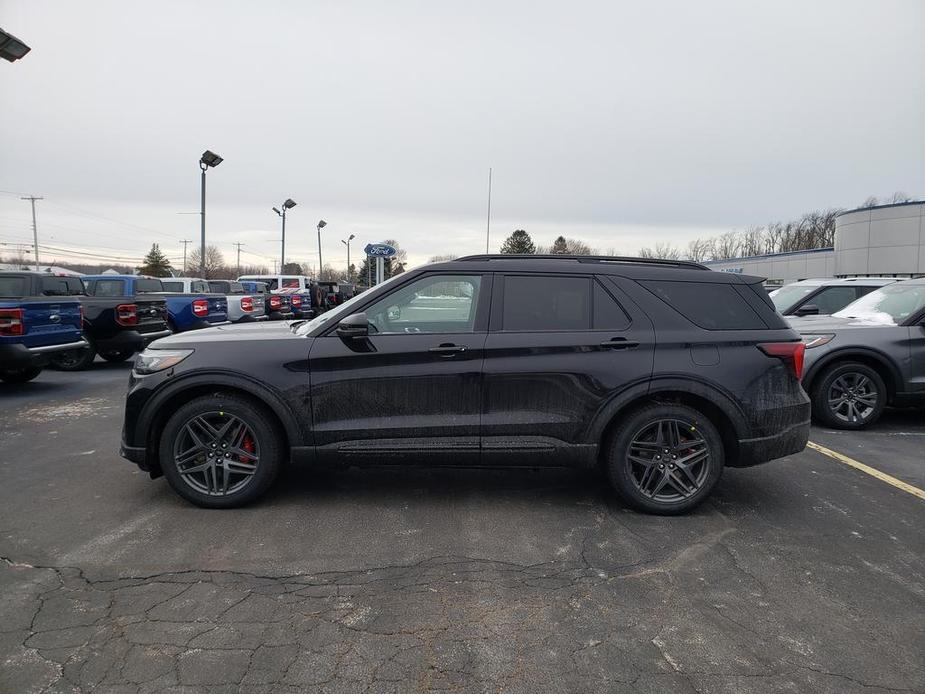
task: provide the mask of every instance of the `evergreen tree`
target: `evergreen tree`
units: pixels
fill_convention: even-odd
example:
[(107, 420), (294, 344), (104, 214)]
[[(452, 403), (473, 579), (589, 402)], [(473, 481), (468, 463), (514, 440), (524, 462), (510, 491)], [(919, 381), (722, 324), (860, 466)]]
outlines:
[(528, 233), (525, 230), (519, 229), (513, 232), (504, 242), (500, 251), (503, 254), (536, 254), (536, 247)]
[(160, 249), (159, 244), (153, 243), (150, 252), (143, 258), (143, 265), (137, 268), (139, 274), (147, 275), (155, 277), (169, 277), (172, 273), (171, 265), (169, 260)]
[(569, 254), (568, 242), (566, 240), (563, 236), (559, 236), (554, 242), (550, 251), (551, 254)]

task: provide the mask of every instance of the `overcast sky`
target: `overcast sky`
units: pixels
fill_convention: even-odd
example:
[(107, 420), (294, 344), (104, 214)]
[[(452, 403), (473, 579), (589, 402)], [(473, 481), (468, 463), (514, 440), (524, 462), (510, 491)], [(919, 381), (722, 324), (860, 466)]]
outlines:
[(315, 222), (324, 217), (324, 259), (344, 264), (343, 237), (356, 233), (353, 249), (389, 237), (398, 239), (416, 264), (435, 254), (484, 252), (488, 167), (493, 167), (492, 250), (515, 228), (526, 228), (539, 244), (561, 233), (628, 254), (657, 240), (678, 242), (827, 207), (854, 207), (870, 195), (925, 194), (925, 3), (920, 0), (713, 2), (369, 1), (160, 2), (0, 0), (0, 27), (29, 43), (33, 51), (17, 63), (0, 62), (0, 219), (0, 243), (31, 242), (29, 206), (11, 193), (38, 194), (40, 244), (135, 259), (156, 240), (176, 259), (183, 239), (199, 240), (198, 216), (199, 196), (198, 156), (208, 147), (226, 158), (208, 177), (208, 237), (233, 261), (233, 242), (244, 242), (242, 261), (268, 263), (279, 256), (278, 219), (270, 208), (290, 196), (299, 203), (287, 219), (287, 259), (317, 263)]

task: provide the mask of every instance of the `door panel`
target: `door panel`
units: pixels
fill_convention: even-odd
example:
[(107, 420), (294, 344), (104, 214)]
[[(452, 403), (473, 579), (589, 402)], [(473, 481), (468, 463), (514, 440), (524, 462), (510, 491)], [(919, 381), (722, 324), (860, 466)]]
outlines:
[(439, 275), (427, 275), (405, 284), (365, 309), (372, 333), (366, 338), (342, 339), (334, 333), (314, 340), (310, 354), (310, 392), (315, 442), (319, 454), (360, 455), (374, 454), (378, 458), (438, 455), (453, 450), (458, 456), (441, 462), (472, 462), (478, 458), (481, 396), (481, 372), (491, 285), (490, 276), (475, 275), (463, 283), (472, 293), (466, 296), (449, 296), (450, 290), (459, 290), (460, 283)]
[[(537, 282), (537, 302), (514, 309), (503, 302), (525, 289), (522, 280), (514, 293), (506, 294), (503, 288), (511, 275), (496, 279), (492, 310), (492, 326), (486, 343), (483, 371), (483, 400), (482, 433), (483, 461), (507, 462), (507, 452), (513, 448), (531, 452), (534, 462), (548, 456), (550, 463), (571, 462), (593, 452), (596, 442), (588, 440), (588, 431), (595, 417), (613, 396), (628, 387), (645, 381), (651, 376), (654, 350), (654, 331), (648, 318), (616, 289), (604, 288), (595, 280), (584, 275), (581, 280), (588, 282), (588, 302), (576, 298), (577, 282), (570, 285), (563, 282), (558, 291), (544, 275), (545, 292)], [(561, 313), (563, 300), (575, 303), (576, 312), (587, 313), (586, 328), (578, 330), (576, 316), (562, 316), (568, 330), (526, 331), (525, 315), (537, 315), (544, 303), (555, 315)], [(514, 322), (521, 330), (504, 331), (504, 320), (516, 313), (521, 315)], [(552, 323), (546, 314), (535, 322), (548, 328)], [(600, 302), (620, 300), (611, 307)]]

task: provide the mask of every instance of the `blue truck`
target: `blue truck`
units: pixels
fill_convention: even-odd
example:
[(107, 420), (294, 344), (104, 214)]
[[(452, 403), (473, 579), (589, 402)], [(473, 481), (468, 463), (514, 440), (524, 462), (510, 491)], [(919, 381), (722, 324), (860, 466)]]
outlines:
[(0, 380), (9, 383), (24, 383), (38, 377), (51, 354), (84, 349), (88, 346), (81, 333), (82, 319), (81, 302), (74, 296), (47, 295), (44, 283), (48, 277), (45, 273), (17, 271), (13, 272), (0, 272)]
[(149, 295), (164, 299), (167, 307), (169, 329), (173, 332), (179, 332), (228, 324), (227, 301), (224, 296), (207, 293), (165, 293), (161, 279), (153, 277), (126, 275), (89, 275), (82, 277), (90, 296), (114, 296), (133, 297), (137, 295)]

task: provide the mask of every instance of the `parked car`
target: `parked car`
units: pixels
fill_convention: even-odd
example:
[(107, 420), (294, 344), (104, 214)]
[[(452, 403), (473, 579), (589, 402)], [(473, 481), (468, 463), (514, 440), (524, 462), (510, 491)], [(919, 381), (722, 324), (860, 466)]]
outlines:
[(0, 272), (0, 380), (9, 383), (24, 383), (37, 377), (50, 356), (58, 352), (86, 348), (87, 344), (81, 335), (81, 304), (77, 297), (48, 293), (48, 281), (54, 279), (44, 273), (20, 271)]
[(800, 381), (804, 344), (776, 311), (756, 277), (711, 272), (697, 263), (581, 256), (473, 256), (404, 272), (309, 322), (221, 328), (192, 338), (180, 335), (160, 341), (138, 356), (127, 395), (121, 454), (155, 477), (164, 474), (177, 493), (201, 507), (234, 507), (257, 498), (270, 486), (285, 461), (364, 465), (389, 461), (488, 466), (510, 465), (602, 467), (619, 493), (634, 507), (663, 515), (689, 510), (706, 499), (726, 466), (750, 466), (803, 450), (809, 433), (810, 405)]
[(269, 290), (273, 293), (290, 296), (291, 308), (295, 318), (311, 318), (325, 309), (324, 297), (320, 287), (309, 277), (297, 275), (274, 275), (262, 276), (251, 275), (238, 277), (238, 281), (258, 281), (267, 284)]
[(120, 362), (129, 358), (155, 340), (168, 335), (166, 303), (163, 299), (148, 295), (132, 297), (114, 296), (89, 296), (81, 278), (76, 276), (45, 276), (42, 280), (43, 294), (47, 296), (70, 296), (79, 300), (82, 308), (82, 324), (83, 336), (87, 343), (85, 348), (56, 352), (49, 357), (50, 364), (60, 370), (73, 371), (85, 369), (92, 364), (97, 353), (108, 362)]
[(874, 290), (897, 281), (897, 278), (869, 277), (857, 277), (838, 279), (807, 279), (786, 285), (770, 293), (771, 298), (780, 313), (786, 316), (829, 315), (843, 308), (857, 299)]
[(82, 277), (91, 296), (113, 296), (163, 298), (166, 303), (168, 318), (168, 329), (173, 333), (227, 324), (227, 301), (223, 296), (201, 291), (183, 294), (165, 292), (161, 279), (152, 277), (128, 275), (90, 275)]
[(266, 283), (254, 281), (243, 281), (241, 283), (245, 290), (259, 300), (263, 302), (266, 314), (270, 320), (287, 320), (295, 318), (291, 308), (291, 296), (280, 294), (271, 294)]
[(264, 321), (268, 319), (264, 302), (259, 298), (248, 293), (240, 282), (227, 280), (208, 280), (208, 287), (211, 292), (225, 295), (228, 305), (228, 312), (229, 320), (233, 323)]
[(843, 429), (862, 429), (876, 422), (887, 405), (925, 404), (925, 278), (894, 283), (869, 293), (831, 316), (792, 319), (791, 324), (800, 332), (806, 346), (804, 386), (811, 397), (814, 417), (828, 426)]

